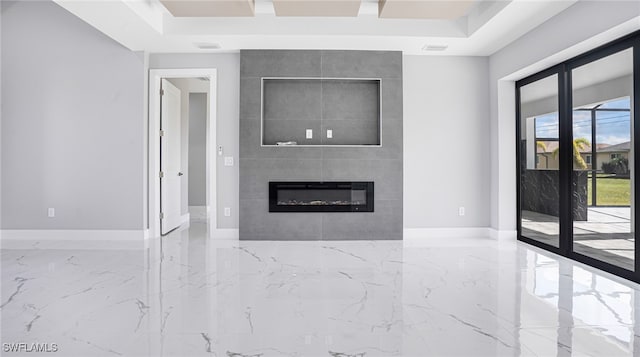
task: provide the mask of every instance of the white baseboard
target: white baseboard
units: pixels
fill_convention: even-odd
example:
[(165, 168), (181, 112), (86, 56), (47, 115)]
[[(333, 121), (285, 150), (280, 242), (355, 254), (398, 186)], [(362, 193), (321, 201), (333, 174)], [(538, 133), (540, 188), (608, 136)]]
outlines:
[(148, 241), (149, 233), (148, 229), (140, 230), (21, 230), (0, 230), (0, 243), (2, 249), (32, 249), (36, 248), (43, 249), (141, 249), (145, 247)]
[(239, 229), (214, 229), (216, 230), (212, 230), (211, 237), (212, 239), (216, 239), (225, 240), (225, 239), (232, 240), (238, 240), (239, 238)]
[(516, 230), (499, 230), (488, 227), (462, 227), (458, 228), (404, 228), (404, 239), (421, 239), (433, 237), (442, 237), (446, 238), (451, 237), (467, 237), (471, 238), (476, 237), (487, 237), (498, 240), (515, 240), (517, 235)]
[(458, 228), (405, 228), (403, 231), (404, 235), (404, 239), (421, 239), (435, 237), (439, 238), (460, 237), (490, 237), (490, 228), (486, 227), (462, 227)]
[(27, 230), (18, 229), (14, 230), (0, 230), (0, 239), (5, 240), (21, 239), (40, 240), (78, 240), (82, 241), (91, 240), (114, 240), (119, 241), (142, 240), (149, 235), (148, 230), (56, 230)]
[(190, 216), (192, 221), (197, 222), (206, 222), (208, 218), (209, 213), (209, 209), (208, 206), (189, 206), (189, 210)]

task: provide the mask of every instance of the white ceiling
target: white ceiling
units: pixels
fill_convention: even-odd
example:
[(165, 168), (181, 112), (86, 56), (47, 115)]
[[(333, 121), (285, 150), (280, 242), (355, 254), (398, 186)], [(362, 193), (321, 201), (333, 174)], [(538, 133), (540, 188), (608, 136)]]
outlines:
[[(155, 53), (208, 53), (237, 51), (241, 49), (342, 49), (365, 50), (394, 50), (403, 51), (407, 54), (485, 56), (490, 55), (573, 4), (579, 0), (477, 0), (463, 15), (453, 19), (387, 19), (378, 17), (378, 0), (362, 0), (357, 17), (277, 17), (271, 0), (255, 0), (255, 17), (175, 17), (157, 0), (53, 0), (58, 4), (131, 50)], [(423, 51), (424, 45), (447, 45), (447, 49), (443, 51)], [(197, 44), (218, 44), (221, 49), (200, 49)]]

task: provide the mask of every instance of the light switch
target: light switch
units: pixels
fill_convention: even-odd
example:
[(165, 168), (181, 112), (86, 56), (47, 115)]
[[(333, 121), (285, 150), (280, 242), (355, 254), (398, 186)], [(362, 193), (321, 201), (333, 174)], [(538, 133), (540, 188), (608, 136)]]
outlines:
[(234, 164), (234, 160), (232, 156), (226, 156), (228, 157), (224, 157), (224, 166), (233, 166)]
[(312, 139), (313, 135), (313, 130), (311, 129), (306, 129), (306, 139)]
[(327, 138), (332, 138), (333, 136), (333, 134), (331, 129), (327, 129)]

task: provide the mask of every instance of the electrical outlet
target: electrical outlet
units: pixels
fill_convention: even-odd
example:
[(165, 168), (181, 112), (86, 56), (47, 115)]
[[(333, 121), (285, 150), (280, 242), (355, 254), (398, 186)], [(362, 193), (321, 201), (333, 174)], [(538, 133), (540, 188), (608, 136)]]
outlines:
[(331, 129), (327, 129), (327, 138), (332, 138), (333, 136), (333, 134)]
[(55, 208), (48, 208), (48, 217), (51, 218), (55, 217)]
[(234, 164), (234, 160), (232, 156), (227, 156), (229, 157), (224, 157), (224, 166), (233, 166)]
[(313, 137), (313, 130), (311, 129), (306, 129), (306, 139), (312, 139)]
[(465, 214), (465, 207), (459, 207), (459, 208), (458, 212), (459, 216), (464, 216)]
[(225, 207), (224, 210), (224, 216), (226, 217), (230, 217), (231, 215), (231, 208), (229, 207)]

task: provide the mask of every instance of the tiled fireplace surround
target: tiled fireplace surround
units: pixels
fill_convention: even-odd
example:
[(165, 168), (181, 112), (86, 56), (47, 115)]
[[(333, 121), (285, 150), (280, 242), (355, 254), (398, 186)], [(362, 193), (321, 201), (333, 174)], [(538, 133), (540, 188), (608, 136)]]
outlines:
[[(364, 51), (242, 50), (241, 55), (240, 86), (240, 145), (239, 162), (240, 178), (239, 239), (244, 240), (402, 240), (403, 178), (402, 89), (402, 54), (398, 52)], [(261, 83), (263, 77), (360, 78), (381, 78), (381, 146), (361, 147), (269, 147), (261, 145)], [(329, 213), (315, 212), (293, 213), (269, 212), (269, 181), (375, 181), (375, 211), (370, 213), (334, 212)], [(288, 104), (295, 111), (305, 111), (311, 106), (304, 100), (319, 101), (315, 96), (323, 93), (297, 93)], [(340, 113), (342, 107), (349, 108), (350, 93), (344, 93), (342, 102), (334, 102), (331, 108), (324, 108)]]

